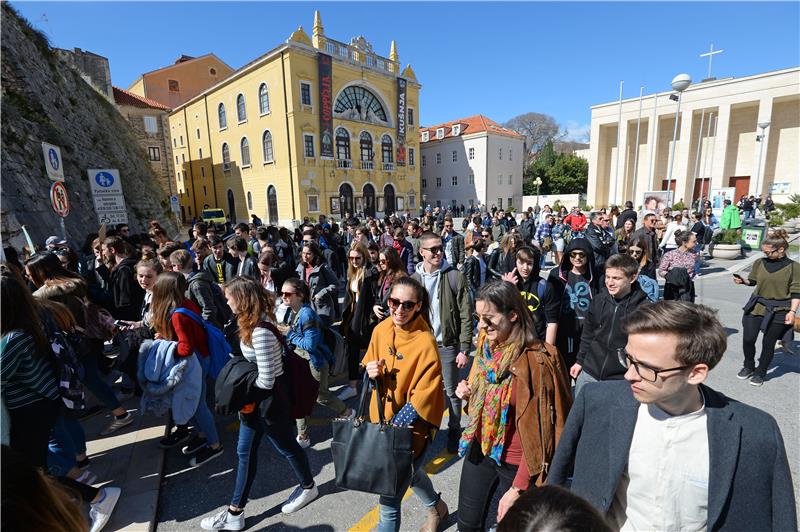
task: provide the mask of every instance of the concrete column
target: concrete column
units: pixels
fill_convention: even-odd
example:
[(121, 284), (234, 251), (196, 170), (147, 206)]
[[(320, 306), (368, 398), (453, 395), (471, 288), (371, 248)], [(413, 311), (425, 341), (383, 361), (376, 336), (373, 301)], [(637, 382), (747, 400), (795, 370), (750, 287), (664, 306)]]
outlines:
[[(766, 164), (768, 149), (768, 144), (772, 125), (764, 130), (764, 138), (757, 144), (754, 156), (754, 162), (752, 166), (755, 170), (754, 174), (750, 181), (749, 194), (757, 197), (761, 194), (767, 192), (767, 187), (765, 186), (764, 171)], [(770, 123), (772, 119), (773, 98), (769, 96), (760, 98), (759, 105), (757, 124), (766, 123)], [(761, 135), (761, 129), (757, 125), (756, 135)], [(761, 154), (760, 161), (758, 155)]]
[(609, 196), (608, 206), (624, 204), (625, 200), (630, 198), (624, 198), (626, 175), (627, 177), (628, 141), (628, 120), (623, 117), (623, 122), (617, 125), (621, 130), (619, 136), (619, 142), (611, 171), (614, 178), (613, 184), (609, 191)]
[(688, 107), (681, 110), (679, 139), (676, 147), (675, 154), (672, 177), (675, 182), (675, 187), (674, 202), (688, 199), (690, 189), (688, 172), (690, 165), (690, 159), (694, 154), (690, 148), (693, 134), (695, 134), (692, 129), (694, 109)]
[[(646, 191), (653, 190), (653, 182), (656, 162), (659, 116), (650, 113), (648, 122), (647, 139), (647, 170), (640, 173), (638, 177), (638, 181), (636, 189), (639, 194)], [(638, 197), (633, 199), (635, 205), (637, 205)], [(642, 157), (642, 151), (639, 156)]]
[(724, 104), (720, 103), (718, 109), (718, 116), (715, 118), (716, 122), (716, 136), (711, 137), (711, 153), (709, 163), (711, 178), (711, 188), (718, 188), (728, 186), (727, 176), (724, 175), (731, 111), (731, 105), (728, 103)]
[(588, 165), (587, 196), (587, 203), (591, 205), (596, 205), (598, 196), (600, 181), (603, 178), (600, 175), (600, 148), (601, 144), (600, 133), (600, 126), (599, 121), (592, 121), (590, 136), (592, 140), (590, 147)]

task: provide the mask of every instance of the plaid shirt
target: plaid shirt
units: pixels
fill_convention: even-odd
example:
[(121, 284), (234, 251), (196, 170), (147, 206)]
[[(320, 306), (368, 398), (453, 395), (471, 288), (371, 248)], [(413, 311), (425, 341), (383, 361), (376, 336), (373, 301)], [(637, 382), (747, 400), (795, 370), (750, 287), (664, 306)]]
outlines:
[(549, 236), (555, 239), (556, 237), (552, 235), (552, 231), (555, 226), (544, 223), (540, 223), (537, 227), (534, 237), (534, 241), (539, 244), (541, 244), (544, 238)]

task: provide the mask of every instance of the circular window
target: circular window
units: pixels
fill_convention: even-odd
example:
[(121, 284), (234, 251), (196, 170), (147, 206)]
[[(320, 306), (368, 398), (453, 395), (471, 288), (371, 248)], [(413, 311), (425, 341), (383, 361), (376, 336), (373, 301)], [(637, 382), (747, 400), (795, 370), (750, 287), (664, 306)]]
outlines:
[(210, 75), (215, 76), (217, 73), (216, 69), (214, 68), (210, 68), (209, 71)]

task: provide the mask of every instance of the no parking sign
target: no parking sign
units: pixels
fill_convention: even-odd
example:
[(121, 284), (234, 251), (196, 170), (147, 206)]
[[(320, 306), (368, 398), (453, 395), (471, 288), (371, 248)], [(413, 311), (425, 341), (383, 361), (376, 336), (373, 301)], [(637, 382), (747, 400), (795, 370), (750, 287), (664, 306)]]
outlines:
[(59, 217), (64, 218), (68, 216), (70, 209), (70, 205), (66, 187), (62, 181), (57, 181), (52, 183), (50, 190), (50, 197), (51, 205), (54, 211)]

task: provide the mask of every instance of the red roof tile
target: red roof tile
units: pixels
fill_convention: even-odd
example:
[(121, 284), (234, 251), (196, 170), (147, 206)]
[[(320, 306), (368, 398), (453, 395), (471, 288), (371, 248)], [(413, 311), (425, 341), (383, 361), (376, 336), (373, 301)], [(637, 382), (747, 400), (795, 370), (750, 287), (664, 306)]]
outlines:
[(444, 138), (453, 138), (452, 129), (454, 125), (461, 124), (460, 136), (481, 132), (485, 132), (514, 137), (524, 138), (522, 135), (510, 129), (506, 128), (486, 117), (482, 115), (475, 115), (473, 116), (433, 126), (420, 128), (420, 132), (429, 131), (429, 142), (436, 141), (436, 130), (440, 128), (444, 128)]
[(170, 108), (162, 104), (155, 101), (132, 93), (126, 90), (113, 86), (114, 101), (119, 105), (124, 105), (142, 108), (153, 108), (166, 111), (170, 111)]

